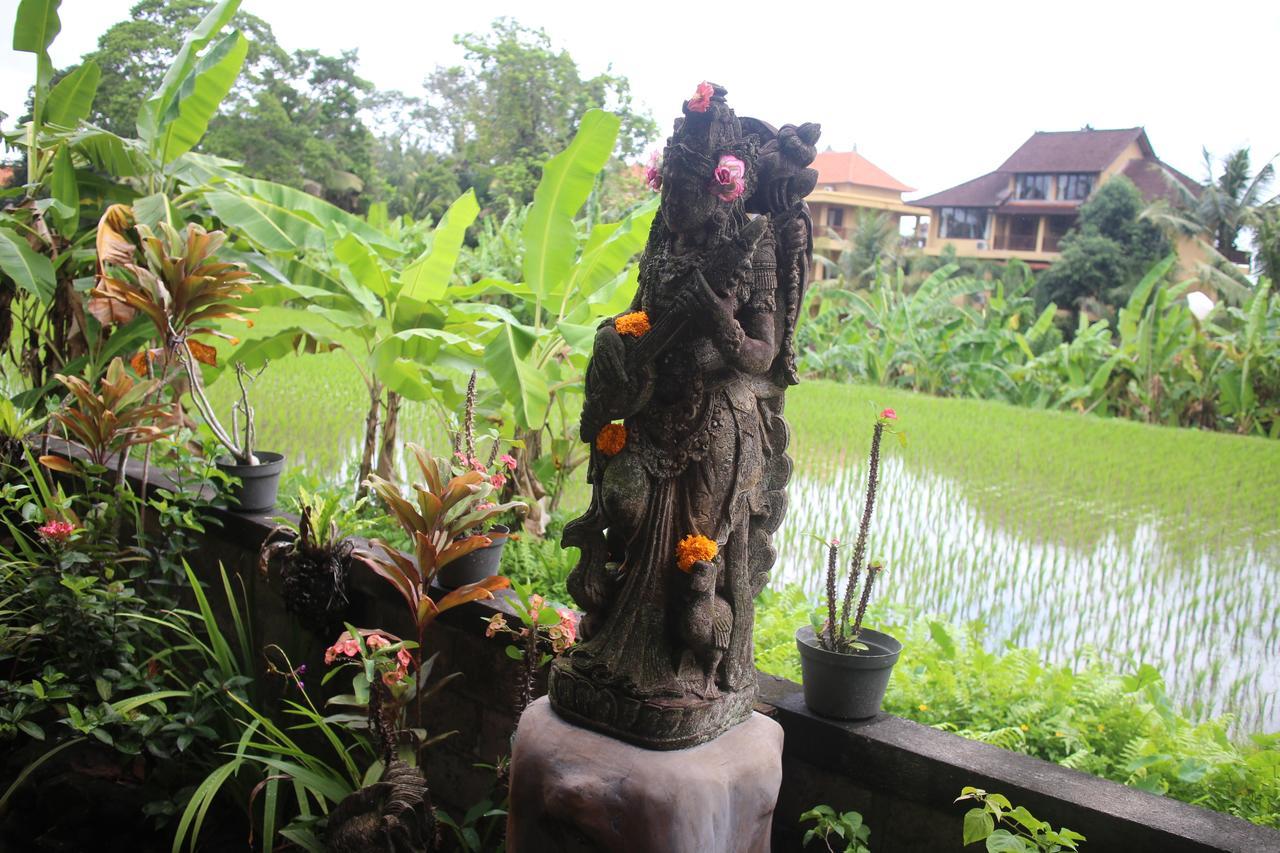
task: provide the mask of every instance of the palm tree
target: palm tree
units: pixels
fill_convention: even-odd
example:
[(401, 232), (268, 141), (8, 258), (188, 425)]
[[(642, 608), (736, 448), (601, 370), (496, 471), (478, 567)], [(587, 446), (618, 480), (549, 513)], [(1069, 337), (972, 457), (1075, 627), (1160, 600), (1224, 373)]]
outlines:
[(1269, 161), (1250, 178), (1250, 149), (1245, 147), (1229, 153), (1222, 161), (1223, 170), (1215, 181), (1213, 158), (1207, 148), (1203, 150), (1208, 178), (1195, 207), (1196, 218), (1214, 238), (1214, 247), (1220, 254), (1231, 259), (1240, 255), (1236, 242), (1242, 227), (1256, 228), (1263, 208), (1275, 202), (1276, 198), (1264, 199), (1266, 191), (1274, 177), (1274, 167)]
[(1202, 280), (1212, 284), (1233, 303), (1240, 303), (1249, 296), (1251, 284), (1236, 266), (1249, 258), (1236, 246), (1241, 230), (1253, 230), (1260, 263), (1265, 263), (1267, 219), (1280, 203), (1280, 196), (1267, 198), (1266, 194), (1275, 172), (1270, 160), (1250, 177), (1250, 149), (1242, 146), (1222, 159), (1222, 171), (1217, 175), (1214, 159), (1208, 149), (1203, 149), (1206, 179), (1198, 194), (1170, 176), (1165, 176), (1174, 198), (1154, 200), (1141, 214), (1161, 227), (1172, 242), (1181, 236), (1194, 239), (1205, 251), (1209, 259), (1199, 270)]

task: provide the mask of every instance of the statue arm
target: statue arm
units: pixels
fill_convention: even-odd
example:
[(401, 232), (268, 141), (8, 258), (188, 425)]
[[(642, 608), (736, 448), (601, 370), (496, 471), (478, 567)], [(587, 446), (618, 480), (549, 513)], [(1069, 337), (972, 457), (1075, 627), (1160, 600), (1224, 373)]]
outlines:
[(747, 307), (735, 313), (733, 298), (717, 296), (702, 276), (698, 275), (694, 286), (700, 310), (710, 318), (710, 338), (715, 345), (718, 363), (705, 365), (704, 369), (715, 370), (725, 364), (748, 374), (759, 375), (767, 372), (778, 354), (778, 314), (776, 310), (762, 311)]

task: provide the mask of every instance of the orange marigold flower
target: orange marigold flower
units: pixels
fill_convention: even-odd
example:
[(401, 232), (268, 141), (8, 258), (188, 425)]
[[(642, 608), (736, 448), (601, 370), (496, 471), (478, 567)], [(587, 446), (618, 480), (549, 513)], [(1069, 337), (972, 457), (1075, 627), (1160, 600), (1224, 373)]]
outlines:
[(718, 554), (718, 547), (715, 541), (698, 534), (690, 534), (682, 539), (677, 546), (677, 562), (679, 569), (685, 572), (689, 572), (695, 562), (711, 560)]
[(615, 330), (622, 335), (629, 335), (637, 338), (650, 331), (651, 326), (647, 313), (643, 311), (624, 314), (615, 319)]
[(623, 424), (611, 423), (603, 426), (596, 437), (596, 447), (607, 456), (613, 456), (620, 452), (627, 444), (627, 430)]

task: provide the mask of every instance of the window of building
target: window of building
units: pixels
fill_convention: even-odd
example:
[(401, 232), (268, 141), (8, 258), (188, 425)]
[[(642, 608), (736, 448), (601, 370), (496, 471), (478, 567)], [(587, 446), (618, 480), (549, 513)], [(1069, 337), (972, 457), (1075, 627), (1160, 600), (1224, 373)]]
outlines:
[(1050, 176), (1043, 174), (1018, 174), (1016, 181), (1016, 198), (1026, 200), (1043, 200), (1049, 198)]
[(985, 237), (987, 222), (987, 210), (980, 208), (957, 208), (945, 207), (940, 209), (939, 232), (939, 238), (966, 239), (981, 239)]
[(1094, 176), (1088, 173), (1068, 173), (1057, 175), (1057, 181), (1058, 189), (1057, 198), (1064, 201), (1077, 200), (1085, 200), (1093, 188)]
[(841, 227), (843, 223), (844, 208), (833, 207), (826, 210), (826, 225), (830, 227), (837, 228)]

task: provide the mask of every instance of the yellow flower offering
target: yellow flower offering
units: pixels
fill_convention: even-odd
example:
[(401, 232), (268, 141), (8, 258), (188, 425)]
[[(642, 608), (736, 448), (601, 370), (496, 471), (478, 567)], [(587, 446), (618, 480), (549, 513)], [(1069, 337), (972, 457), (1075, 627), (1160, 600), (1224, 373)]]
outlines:
[(681, 571), (690, 572), (694, 563), (714, 559), (718, 552), (718, 547), (715, 541), (697, 534), (690, 534), (682, 539), (677, 546), (677, 565)]
[(627, 433), (626, 428), (623, 424), (611, 423), (602, 427), (596, 438), (596, 446), (604, 455), (611, 457), (617, 454), (627, 445)]
[(642, 311), (624, 314), (615, 319), (615, 329), (621, 335), (628, 335), (637, 338), (650, 331), (651, 327), (647, 313)]

